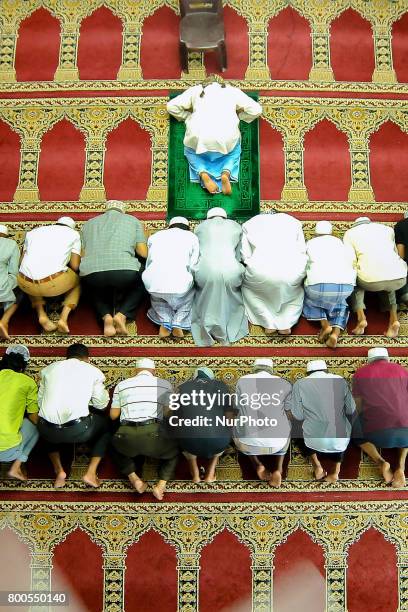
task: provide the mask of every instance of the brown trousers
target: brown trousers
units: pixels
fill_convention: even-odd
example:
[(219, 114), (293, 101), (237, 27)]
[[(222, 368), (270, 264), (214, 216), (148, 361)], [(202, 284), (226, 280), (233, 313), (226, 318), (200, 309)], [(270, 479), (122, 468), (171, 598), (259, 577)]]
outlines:
[(34, 308), (39, 305), (45, 305), (45, 298), (50, 297), (57, 297), (61, 295), (65, 295), (63, 305), (73, 309), (78, 305), (81, 290), (80, 285), (79, 275), (74, 272), (70, 267), (64, 273), (51, 280), (39, 283), (34, 281), (30, 281), (26, 279), (19, 274), (17, 278), (18, 285), (23, 292), (29, 295), (31, 303)]

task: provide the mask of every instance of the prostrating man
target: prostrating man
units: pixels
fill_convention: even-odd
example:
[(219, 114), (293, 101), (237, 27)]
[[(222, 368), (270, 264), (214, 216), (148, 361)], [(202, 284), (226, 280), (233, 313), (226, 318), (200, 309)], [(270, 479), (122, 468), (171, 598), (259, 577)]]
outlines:
[[(377, 464), (386, 483), (392, 482), (393, 487), (402, 487), (406, 485), (405, 472), (405, 464), (408, 451), (408, 370), (397, 363), (390, 362), (387, 349), (383, 347), (376, 347), (368, 350), (368, 364), (359, 368), (353, 376), (353, 393), (360, 419), (353, 436), (367, 455)], [(382, 448), (397, 448), (399, 456), (397, 469), (393, 472), (388, 462), (384, 460), (379, 451)]]
[[(281, 486), (284, 457), (289, 447), (290, 441), (291, 426), (288, 416), (290, 409), (291, 392), (292, 388), (289, 382), (273, 373), (273, 360), (266, 358), (257, 358), (254, 363), (253, 372), (240, 378), (237, 383), (236, 390), (236, 398), (237, 422), (233, 434), (235, 444), (238, 450), (249, 457), (255, 468), (258, 476), (262, 480), (267, 480), (270, 486), (277, 488)], [(262, 460), (264, 455), (277, 457), (277, 464), (272, 473), (267, 470)]]
[(340, 332), (346, 328), (349, 315), (349, 310), (347, 299), (353, 291), (356, 282), (355, 259), (354, 249), (336, 237), (332, 235), (332, 224), (327, 221), (320, 221), (316, 223), (315, 232), (316, 236), (307, 242), (307, 253), (308, 259), (305, 283), (305, 299), (303, 307), (303, 316), (310, 321), (320, 321), (321, 329), (318, 340), (331, 348), (336, 348)]
[(242, 260), (246, 267), (242, 287), (242, 293), (246, 312), (251, 323), (262, 326), (267, 336), (277, 332), (282, 335), (289, 335), (293, 326), (297, 323), (301, 315), (304, 295), (303, 286), (306, 264), (306, 248), (302, 224), (289, 214), (272, 211), (267, 214), (259, 214), (243, 224), (241, 254)]
[(191, 312), (193, 300), (195, 294), (193, 272), (198, 261), (199, 253), (199, 245), (198, 238), (189, 229), (189, 221), (183, 217), (175, 217), (169, 221), (168, 229), (156, 232), (148, 238), (148, 256), (145, 270), (142, 275), (143, 283), (150, 294), (151, 306), (147, 314), (152, 321), (160, 326), (159, 335), (162, 339), (172, 334), (177, 338), (183, 338), (183, 330), (191, 330)]
[(37, 386), (33, 379), (24, 373), (28, 364), (30, 356), (28, 349), (23, 345), (14, 345), (8, 347), (0, 363), (0, 462), (12, 463), (8, 471), (8, 476), (25, 482), (28, 478), (22, 469), (22, 464), (27, 462), (29, 456), (39, 437), (36, 426), (38, 419)]
[(155, 364), (153, 360), (146, 358), (137, 359), (134, 377), (122, 381), (115, 387), (110, 414), (112, 420), (120, 419), (120, 425), (112, 441), (115, 451), (114, 458), (121, 473), (127, 476), (134, 489), (139, 493), (144, 493), (148, 485), (136, 474), (135, 457), (140, 456), (159, 459), (158, 481), (153, 488), (153, 495), (159, 500), (163, 499), (167, 483), (174, 475), (179, 453), (177, 443), (170, 437), (166, 436), (162, 428), (163, 420), (169, 404), (172, 387), (168, 381), (155, 376)]
[(110, 443), (109, 420), (102, 412), (109, 402), (109, 394), (104, 385), (105, 377), (101, 371), (89, 362), (89, 352), (86, 346), (78, 342), (68, 347), (65, 360), (52, 363), (42, 370), (38, 398), (40, 417), (38, 427), (40, 435), (47, 443), (47, 448), (56, 476), (54, 487), (59, 488), (65, 485), (67, 476), (61, 462), (60, 445), (78, 443), (91, 443), (91, 459), (83, 479), (86, 484), (95, 488), (100, 487), (100, 481), (97, 475), (97, 469)]
[(106, 202), (106, 212), (87, 221), (82, 228), (83, 254), (80, 269), (81, 278), (90, 295), (98, 318), (104, 322), (104, 336), (127, 335), (126, 319), (134, 320), (138, 306), (145, 295), (145, 291), (140, 274), (141, 264), (137, 256), (147, 258), (147, 249), (146, 240), (142, 224), (138, 219), (125, 213), (127, 204), (114, 200)]
[(184, 152), (189, 164), (191, 181), (199, 183), (212, 194), (221, 192), (228, 196), (232, 191), (231, 182), (237, 182), (239, 177), (241, 149), (241, 135), (239, 127), (240, 120), (250, 123), (262, 114), (262, 106), (239, 89), (226, 84), (221, 77), (211, 75), (202, 84), (193, 86), (167, 103), (167, 111), (179, 121), (185, 121), (186, 129), (184, 140)]
[(8, 237), (8, 228), (4, 225), (0, 225), (0, 308), (4, 311), (0, 321), (0, 337), (9, 340), (8, 327), (11, 318), (16, 311), (23, 295), (17, 284), (17, 277), (19, 265), (20, 253), (18, 245), (15, 241)]
[[(208, 460), (203, 481), (209, 483), (216, 481), (216, 469), (219, 459), (231, 441), (231, 428), (228, 424), (228, 419), (233, 419), (232, 397), (226, 384), (221, 380), (216, 379), (213, 371), (209, 367), (201, 366), (195, 370), (193, 378), (181, 384), (177, 391), (177, 395), (180, 399), (177, 408), (171, 415), (169, 421), (169, 431), (177, 442), (188, 462), (193, 482), (198, 483), (202, 481), (197, 459), (199, 457)], [(176, 423), (171, 422), (173, 417)]]
[(383, 310), (389, 311), (389, 325), (385, 333), (386, 337), (394, 338), (398, 336), (400, 326), (397, 315), (396, 291), (400, 289), (406, 284), (407, 272), (407, 265), (402, 258), (398, 255), (393, 228), (380, 223), (371, 222), (368, 217), (359, 217), (344, 235), (344, 243), (352, 246), (355, 251), (357, 262), (357, 284), (351, 298), (353, 311), (357, 313), (358, 323), (352, 334), (363, 335), (367, 324), (365, 313), (364, 297), (365, 291), (382, 292), (383, 302)]
[[(404, 219), (400, 220), (394, 227), (395, 239), (396, 244), (398, 253), (403, 260), (408, 264), (408, 211), (405, 211), (404, 215)], [(406, 284), (398, 291), (397, 296), (399, 301), (407, 305), (408, 305), (408, 278)]]
[(241, 292), (241, 288), (244, 271), (244, 267), (240, 262), (240, 247), (242, 230), (240, 225), (235, 221), (227, 219), (227, 212), (222, 208), (216, 207), (209, 210), (207, 214), (207, 219), (198, 225), (195, 232), (199, 240), (200, 252), (200, 257), (195, 274), (195, 280), (197, 287), (193, 305), (191, 330), (195, 343), (200, 346), (211, 346), (216, 342), (227, 345), (240, 339), (248, 334), (248, 324)]
[[(62, 333), (69, 333), (68, 320), (71, 311), (77, 307), (80, 296), (80, 283), (78, 273), (81, 256), (81, 242), (79, 233), (75, 229), (75, 221), (69, 217), (60, 217), (55, 224), (38, 227), (26, 233), (22, 259), (17, 280), (20, 288), (24, 292), (29, 295), (32, 306), (36, 311), (40, 325), (47, 333), (57, 330)], [(45, 309), (46, 302), (45, 298), (60, 296), (64, 294), (63, 307), (58, 323), (54, 324), (49, 318)]]
[[(334, 483), (338, 480), (344, 453), (349, 443), (352, 427), (352, 418), (355, 413), (355, 403), (350, 389), (345, 379), (338, 375), (329, 373), (325, 360), (312, 360), (307, 363), (307, 376), (295, 382), (292, 391), (291, 413), (295, 419), (302, 421), (304, 451), (311, 459), (316, 480), (322, 480), (329, 483)], [(319, 456), (328, 459), (332, 464), (332, 468), (327, 474), (320, 463)]]

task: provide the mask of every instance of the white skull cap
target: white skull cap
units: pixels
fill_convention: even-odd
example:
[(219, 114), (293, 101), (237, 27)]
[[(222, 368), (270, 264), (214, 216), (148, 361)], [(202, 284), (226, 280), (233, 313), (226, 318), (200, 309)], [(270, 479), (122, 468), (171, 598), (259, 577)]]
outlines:
[(373, 361), (379, 359), (384, 359), (388, 360), (389, 359), (389, 355), (388, 350), (384, 347), (375, 347), (368, 350), (368, 361)]
[(173, 217), (169, 222), (168, 226), (171, 227), (172, 225), (179, 224), (183, 224), (189, 226), (189, 222), (187, 218), (180, 216), (175, 216), (177, 217)]
[(312, 360), (307, 363), (307, 373), (311, 373), (316, 371), (327, 370), (327, 365), (326, 361), (322, 360)]
[(136, 368), (139, 369), (155, 369), (155, 363), (152, 359), (148, 358), (138, 358), (136, 362)]
[(256, 358), (254, 362), (254, 366), (265, 366), (271, 368), (273, 368), (274, 364), (273, 360), (269, 358)]
[(315, 234), (320, 235), (328, 235), (332, 234), (333, 227), (330, 221), (319, 221), (316, 223), (315, 230)]
[(28, 349), (25, 345), (19, 344), (15, 344), (17, 345), (10, 345), (6, 350), (6, 354), (11, 354), (13, 353), (22, 355), (27, 364), (30, 359), (30, 353)]
[(127, 204), (122, 201), (116, 200), (108, 200), (105, 206), (107, 211), (110, 210), (116, 210), (120, 212), (125, 213), (127, 209)]
[(71, 229), (75, 229), (76, 223), (73, 218), (66, 216), (62, 216), (64, 217), (60, 217), (57, 221), (57, 224), (59, 224), (67, 226), (71, 228)]
[(221, 207), (214, 207), (210, 209), (209, 209), (207, 213), (207, 219), (209, 219), (215, 217), (220, 217), (227, 218), (227, 212)]
[(3, 234), (8, 235), (8, 229), (6, 225), (0, 224), (0, 234)]

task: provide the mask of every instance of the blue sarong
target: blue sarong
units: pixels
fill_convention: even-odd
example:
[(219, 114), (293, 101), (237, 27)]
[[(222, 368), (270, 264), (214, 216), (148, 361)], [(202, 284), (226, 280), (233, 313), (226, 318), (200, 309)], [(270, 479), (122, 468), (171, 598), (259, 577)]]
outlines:
[(347, 299), (351, 294), (354, 286), (345, 284), (322, 283), (313, 285), (305, 285), (305, 297), (303, 307), (303, 315), (307, 320), (316, 321), (327, 320), (333, 326), (338, 327), (343, 330), (346, 328), (349, 315), (349, 309)]
[(217, 185), (220, 192), (221, 190), (221, 175), (223, 171), (230, 171), (230, 182), (238, 182), (239, 174), (241, 151), (241, 142), (239, 141), (231, 152), (227, 154), (209, 151), (204, 153), (198, 154), (192, 149), (188, 147), (184, 146), (184, 153), (189, 163), (190, 181), (199, 183), (203, 186), (200, 176), (201, 172), (206, 172), (214, 181)]

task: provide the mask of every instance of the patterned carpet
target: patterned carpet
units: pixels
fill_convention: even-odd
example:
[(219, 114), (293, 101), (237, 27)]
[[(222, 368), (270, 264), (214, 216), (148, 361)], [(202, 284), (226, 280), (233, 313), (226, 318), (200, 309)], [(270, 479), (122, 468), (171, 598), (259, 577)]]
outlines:
[[(378, 480), (372, 465), (354, 449), (348, 452), (343, 471), (344, 480), (331, 489), (310, 481), (310, 469), (293, 443), (285, 468), (286, 482), (278, 492), (255, 480), (249, 465), (232, 451), (221, 461), (216, 485), (193, 487), (182, 462), (164, 503), (153, 502), (150, 493), (137, 499), (107, 460), (102, 467), (103, 486), (97, 492), (86, 492), (79, 479), (86, 459), (82, 448), (75, 449), (68, 489), (57, 493), (51, 486), (49, 465), (40, 446), (34, 453), (27, 486), (0, 479), (0, 558), (2, 562), (0, 589), (70, 590), (72, 612), (160, 612), (283, 611), (301, 608), (306, 612), (392, 612), (408, 610), (408, 549), (407, 492), (388, 489)], [(130, 211), (144, 221), (148, 233), (162, 228), (167, 212), (169, 120), (164, 106), (169, 92), (186, 88), (218, 68), (214, 56), (191, 55), (188, 74), (181, 73), (178, 55), (178, 0), (1, 0), (0, 11), (0, 217), (21, 245), (26, 230), (69, 213), (80, 223), (103, 209), (105, 197), (127, 200)], [(310, 238), (316, 219), (331, 219), (339, 236), (361, 213), (390, 224), (400, 219), (408, 200), (408, 8), (407, 0), (227, 0), (224, 4), (229, 65), (224, 77), (247, 91), (259, 91), (264, 113), (260, 123), (261, 210), (276, 209), (297, 215)], [(106, 373), (109, 387), (131, 373), (136, 355), (155, 357), (159, 372), (176, 383), (189, 377), (195, 362), (210, 365), (229, 385), (249, 369), (254, 356), (274, 356), (277, 371), (293, 380), (302, 375), (309, 357), (326, 357), (332, 370), (350, 378), (372, 345), (385, 344), (393, 357), (408, 367), (408, 315), (401, 312), (401, 335), (395, 342), (382, 337), (386, 318), (369, 303), (367, 336), (359, 339), (345, 333), (335, 354), (317, 342), (316, 327), (302, 320), (290, 338), (267, 338), (254, 326), (249, 336), (232, 347), (197, 349), (188, 335), (181, 343), (160, 341), (142, 309), (127, 338), (104, 339), (85, 298), (72, 318), (72, 337), (40, 334), (29, 308), (22, 308), (11, 325), (12, 339), (27, 343), (33, 356), (29, 371), (34, 377), (50, 361), (62, 356), (69, 342), (81, 339), (91, 347), (93, 362)], [(144, 476), (153, 478), (155, 465), (147, 463)]]

